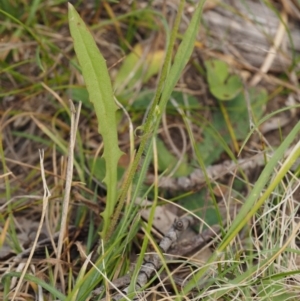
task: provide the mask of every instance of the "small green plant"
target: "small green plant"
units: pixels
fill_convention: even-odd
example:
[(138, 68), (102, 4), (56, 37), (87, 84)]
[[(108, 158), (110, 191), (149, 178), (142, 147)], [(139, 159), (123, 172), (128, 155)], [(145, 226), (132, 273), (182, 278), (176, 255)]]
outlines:
[(188, 61), (193, 49), (193, 41), (195, 40), (200, 20), (202, 5), (202, 1), (198, 6), (175, 57), (174, 62), (169, 72), (169, 67), (171, 60), (176, 34), (184, 1), (181, 2), (179, 11), (169, 45), (161, 77), (148, 117), (145, 124), (141, 126), (143, 133), (139, 149), (131, 167), (125, 179), (119, 196), (117, 192), (117, 164), (121, 154), (118, 145), (115, 114), (117, 108), (115, 103), (110, 80), (105, 62), (96, 45), (91, 34), (72, 5), (69, 3), (69, 19), (71, 32), (74, 42), (75, 49), (89, 93), (90, 100), (94, 104), (99, 126), (99, 133), (103, 136), (104, 148), (103, 158), (105, 159), (106, 171), (106, 175), (104, 181), (107, 187), (107, 195), (106, 208), (103, 214), (104, 222), (102, 237), (107, 240), (112, 233), (124, 202), (128, 189), (131, 184), (142, 155), (145, 151), (149, 141), (151, 144), (151, 135), (156, 133), (160, 121), (161, 115), (165, 108), (173, 89), (176, 84), (185, 65)]
[[(42, 290), (45, 298), (68, 301), (110, 298), (107, 284), (131, 271), (133, 254), (139, 252), (128, 288), (128, 298), (135, 294), (135, 279), (143, 263), (150, 242), (161, 261), (163, 269), (169, 273), (167, 262), (157, 246), (158, 239), (151, 234), (156, 206), (169, 201), (200, 220), (200, 227), (220, 224), (221, 232), (213, 237), (214, 243), (211, 257), (203, 263), (192, 258), (182, 260), (185, 270), (191, 269), (186, 279), (178, 286), (170, 272), (168, 279), (173, 283), (164, 289), (172, 294), (165, 298), (179, 300), (190, 298), (197, 300), (298, 300), (299, 293), (298, 236), (300, 225), (298, 221), (299, 204), (292, 199), (299, 182), (297, 173), (290, 168), (299, 156), (299, 143), (292, 151), (288, 148), (298, 136), (300, 124), (293, 127), (286, 139), (282, 138), (280, 147), (272, 153), (265, 149), (265, 167), (257, 181), (252, 185), (238, 163), (228, 185), (210, 180), (206, 171), (216, 162), (221, 165), (223, 159), (238, 162), (237, 156), (255, 130), (261, 136), (258, 126), (275, 115), (291, 109), (287, 106), (262, 117), (262, 107), (275, 95), (288, 93), (292, 83), (285, 85), (286, 73), (271, 97), (265, 89), (254, 87), (248, 89), (237, 72), (222, 60), (210, 59), (204, 62), (205, 69), (200, 72), (210, 92), (208, 102), (184, 89), (176, 83), (181, 76), (194, 75), (197, 59), (191, 53), (202, 41), (195, 42), (199, 27), (203, 0), (196, 5), (186, 32), (182, 35), (178, 29), (184, 5), (195, 5), (181, 0), (177, 8), (178, 14), (171, 32), (163, 11), (153, 9), (151, 0), (141, 9), (136, 1), (131, 1), (126, 13), (119, 12), (119, 4), (113, 5), (111, 1), (98, 1), (93, 9), (96, 17), (91, 21), (89, 8), (79, 1), (75, 6), (81, 16), (85, 16), (102, 47), (98, 34), (110, 30), (113, 34), (113, 46), (120, 51), (118, 61), (110, 61), (111, 57), (104, 52), (114, 81), (110, 79), (106, 63), (88, 28), (81, 19), (73, 6), (69, 4), (69, 16), (66, 1), (45, 2), (37, 0), (17, 4), (11, 1), (3, 0), (0, 12), (4, 19), (0, 24), (4, 45), (1, 51), (1, 117), (0, 152), (2, 168), (1, 178), (4, 183), (1, 187), (0, 214), (0, 252), (8, 245), (14, 254), (22, 253), (24, 246), (19, 235), (19, 217), (29, 212), (39, 216), (43, 189), (38, 161), (33, 158), (38, 148), (45, 148), (46, 179), (52, 194), (46, 212), (51, 233), (64, 230), (59, 221), (63, 218), (68, 218), (66, 227), (75, 225), (77, 231), (88, 225), (86, 251), (77, 243), (81, 255), (62, 265), (64, 253), (59, 262), (63, 269), (58, 277), (52, 269), (50, 249), (45, 252), (46, 265), (38, 261), (33, 276), (29, 268), (20, 289), (11, 289), (15, 278), (22, 279), (22, 273), (16, 272), (18, 266), (12, 266), (3, 261), (0, 266), (8, 271), (1, 279), (0, 290), (4, 300), (10, 300), (13, 293), (18, 299)], [(63, 214), (61, 196), (65, 194), (65, 167), (67, 159), (70, 114), (67, 103), (68, 98), (83, 103), (74, 156), (74, 174), (72, 182), (72, 196), (67, 213)], [(172, 198), (159, 187), (160, 177), (166, 176), (178, 182), (201, 167), (207, 182), (201, 191), (190, 188), (188, 192), (169, 191)], [(167, 117), (163, 126), (179, 125), (187, 146), (181, 154), (172, 152), (158, 129), (164, 111)], [(161, 44), (152, 52), (144, 51), (140, 33), (148, 35), (150, 29), (161, 38), (165, 37), (165, 49)], [(139, 198), (151, 200), (150, 217), (146, 222), (140, 219)], [(236, 215), (221, 216), (222, 205), (216, 202), (222, 197), (229, 213), (232, 200), (239, 205)], [(100, 285), (104, 285), (106, 289), (96, 298), (91, 297), (91, 292)], [(143, 183), (151, 163), (154, 171), (154, 180)], [(261, 151), (256, 140), (255, 145), (247, 143), (247, 150)], [(68, 23), (74, 43), (65, 36)], [(120, 148), (125, 151), (127, 161), (122, 161)], [(149, 288), (158, 280), (154, 277), (148, 282)], [(221, 9), (229, 9), (228, 5), (219, 2)], [(157, 77), (157, 86), (153, 89), (154, 77)], [(270, 42), (274, 38), (264, 31)], [(84, 78), (85, 86), (80, 82), (81, 74)], [(224, 188), (218, 196), (216, 188)], [(96, 261), (91, 262), (91, 250)], [(96, 254), (95, 239), (99, 242)], [(73, 45), (77, 55), (73, 59)], [(94, 112), (97, 118), (90, 118)]]
[(227, 64), (225, 62), (218, 60), (207, 60), (205, 63), (207, 74), (207, 79), (211, 93), (219, 100), (230, 100), (237, 96), (241, 91), (243, 87), (242, 82), (238, 75), (230, 75)]
[[(105, 181), (107, 189), (106, 208), (103, 214), (104, 224), (101, 235), (105, 242), (110, 241), (108, 245), (104, 244), (103, 255), (98, 259), (99, 266), (109, 269), (115, 265), (114, 257), (119, 255), (116, 247), (124, 234), (124, 230), (132, 219), (132, 210), (139, 188), (143, 181), (146, 170), (151, 158), (149, 148), (152, 143), (152, 137), (156, 135), (162, 114), (165, 109), (170, 96), (193, 50), (193, 43), (196, 38), (199, 26), (203, 2), (199, 3), (188, 28), (175, 56), (173, 64), (171, 62), (177, 32), (184, 4), (185, 1), (181, 1), (168, 45), (159, 83), (148, 115), (145, 124), (141, 125), (142, 134), (139, 148), (132, 164), (126, 174), (120, 192), (117, 188), (117, 164), (121, 154), (118, 145), (115, 114), (116, 114), (116, 107), (106, 64), (95, 43), (91, 34), (72, 5), (69, 3), (69, 22), (75, 49), (82, 71), (90, 98), (95, 108), (99, 126), (99, 132), (102, 136), (104, 145), (104, 157), (106, 170)], [(81, 285), (78, 295), (79, 300), (84, 300), (89, 292), (96, 284), (97, 272), (92, 269), (73, 289), (77, 291), (77, 285)], [(129, 209), (130, 218), (125, 218), (117, 225), (118, 220), (130, 187), (131, 186), (139, 164), (141, 164), (141, 171), (137, 180)], [(143, 250), (146, 251), (147, 241), (145, 239)], [(115, 231), (123, 229), (118, 237)], [(142, 154), (145, 154), (145, 159), (141, 162)], [(113, 248), (114, 252), (109, 251)]]

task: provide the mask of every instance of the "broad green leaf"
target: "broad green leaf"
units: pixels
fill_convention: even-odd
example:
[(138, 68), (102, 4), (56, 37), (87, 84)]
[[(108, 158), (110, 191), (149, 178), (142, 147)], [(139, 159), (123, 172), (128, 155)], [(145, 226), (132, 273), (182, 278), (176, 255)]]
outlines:
[(83, 87), (73, 87), (69, 89), (68, 92), (70, 96), (73, 101), (81, 101), (83, 105), (87, 108), (91, 109), (93, 107), (90, 101), (89, 100), (89, 95), (87, 89)]
[(230, 75), (227, 64), (225, 62), (217, 60), (210, 60), (205, 62), (205, 65), (207, 73), (207, 79), (211, 93), (219, 100), (228, 100), (232, 99), (239, 94), (243, 87), (241, 79), (236, 75)]
[[(229, 102), (226, 102), (226, 106), (229, 117), (231, 124), (234, 129), (236, 138), (241, 140), (245, 139), (250, 129), (249, 114), (244, 93), (239, 93), (236, 97)], [(250, 88), (248, 91), (249, 101), (250, 99), (251, 109), (252, 115), (255, 120), (259, 120), (263, 114), (263, 106), (266, 104), (268, 97), (267, 93), (265, 89), (254, 88)], [(222, 113), (219, 111), (214, 115), (215, 120), (221, 117)]]
[(148, 53), (145, 58), (143, 53), (144, 51), (142, 44), (137, 44), (133, 49), (133, 50), (125, 59), (115, 79), (114, 83), (114, 87), (117, 91), (117, 93), (120, 93), (119, 89), (123, 90), (126, 87), (131, 89), (134, 84), (141, 79), (143, 83), (146, 83), (149, 79), (160, 71), (164, 57), (165, 53), (163, 50), (156, 50), (158, 51)]
[[(217, 160), (225, 149), (224, 146), (229, 144), (231, 140), (223, 114), (218, 110), (213, 113), (211, 124), (210, 124), (203, 128), (203, 140), (197, 145), (202, 154), (205, 165), (210, 165)], [(230, 121), (237, 139), (244, 140), (249, 132), (249, 120), (248, 111), (245, 98), (244, 93), (240, 93), (233, 99), (229, 102), (226, 102), (226, 109), (228, 113)], [(260, 119), (263, 113), (262, 106), (267, 102), (267, 94), (265, 89), (250, 88), (248, 92), (250, 100), (252, 114), (256, 120)]]
[[(218, 223), (218, 219), (216, 209), (213, 203), (210, 198), (207, 198), (207, 191), (206, 189), (202, 189), (201, 191), (185, 197), (181, 198), (179, 203), (186, 209), (192, 212), (199, 217), (209, 225), (211, 226), (216, 224)], [(204, 223), (204, 229), (208, 228), (207, 227)]]
[(98, 128), (99, 132), (102, 136), (104, 147), (103, 157), (106, 164), (106, 174), (104, 180), (107, 187), (107, 193), (106, 206), (105, 210), (102, 214), (104, 221), (104, 225), (102, 233), (102, 237), (107, 239), (106, 234), (108, 230), (110, 222), (117, 200), (117, 164), (122, 153), (118, 146), (118, 140), (116, 122), (116, 113), (117, 107), (115, 103), (110, 79), (105, 61), (98, 48), (90, 32), (72, 5), (69, 2), (69, 24), (71, 33), (74, 43), (74, 47), (88, 91), (90, 100), (94, 106), (98, 122)]
[[(104, 158), (96, 158), (96, 160), (95, 160), (92, 158), (88, 160), (88, 164), (90, 168), (91, 172), (96, 178), (97, 180), (102, 181), (105, 177), (106, 171), (106, 167)], [(118, 165), (117, 170), (118, 179), (119, 181), (122, 177), (125, 171), (124, 168)]]
[[(170, 152), (165, 145), (161, 139), (157, 138), (157, 142), (156, 143), (157, 147), (157, 151), (159, 155), (158, 158), (158, 163), (159, 171), (163, 171), (168, 170), (168, 172), (172, 171), (178, 162), (178, 158), (177, 158), (172, 154)], [(174, 175), (174, 177), (178, 177), (185, 176), (189, 175), (193, 170), (193, 168), (185, 161), (187, 160), (183, 160), (181, 164), (179, 166)]]

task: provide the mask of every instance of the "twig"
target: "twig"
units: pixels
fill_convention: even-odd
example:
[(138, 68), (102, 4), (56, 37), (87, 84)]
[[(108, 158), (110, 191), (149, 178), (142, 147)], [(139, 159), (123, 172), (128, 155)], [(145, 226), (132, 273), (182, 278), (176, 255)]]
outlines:
[[(228, 160), (216, 165), (212, 165), (206, 168), (206, 173), (209, 180), (215, 180), (225, 175), (233, 172), (240, 167), (244, 171), (245, 171), (261, 166), (265, 166), (265, 153), (260, 153), (248, 159), (240, 159), (236, 162)], [(173, 191), (181, 191), (193, 189), (202, 185), (206, 183), (206, 179), (205, 174), (201, 169), (195, 169), (191, 174), (185, 177), (173, 178), (165, 177), (161, 177), (159, 181), (159, 187), (166, 189), (169, 189)], [(147, 175), (147, 183), (152, 183), (154, 179), (154, 175)], [(286, 156), (293, 150), (293, 146), (286, 151), (285, 156)], [(273, 154), (273, 151), (267, 154), (270, 158)], [(296, 162), (295, 165), (300, 163)]]

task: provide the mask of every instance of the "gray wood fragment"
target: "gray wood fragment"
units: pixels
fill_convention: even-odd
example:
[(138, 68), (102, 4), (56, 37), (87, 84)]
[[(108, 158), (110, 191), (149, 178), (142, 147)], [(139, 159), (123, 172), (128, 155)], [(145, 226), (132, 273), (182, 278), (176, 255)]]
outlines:
[[(265, 159), (273, 156), (273, 152), (264, 153), (262, 152), (250, 158), (246, 159), (240, 159), (236, 161), (227, 160), (219, 164), (212, 165), (206, 168), (206, 172), (205, 173), (201, 169), (196, 169), (189, 175), (185, 177), (174, 178), (166, 177), (161, 177), (159, 183), (159, 187), (166, 189), (169, 189), (173, 191), (186, 191), (197, 188), (206, 183), (206, 179), (205, 175), (206, 174), (209, 180), (213, 181), (222, 177), (228, 174), (232, 173), (234, 174), (236, 170), (240, 169), (246, 172), (255, 168), (260, 167), (265, 165)], [(153, 183), (154, 179), (154, 175), (147, 175), (147, 183)], [(294, 147), (290, 147), (285, 153), (285, 157), (287, 157)], [(299, 166), (299, 162), (295, 162), (295, 163), (291, 169), (293, 170)]]

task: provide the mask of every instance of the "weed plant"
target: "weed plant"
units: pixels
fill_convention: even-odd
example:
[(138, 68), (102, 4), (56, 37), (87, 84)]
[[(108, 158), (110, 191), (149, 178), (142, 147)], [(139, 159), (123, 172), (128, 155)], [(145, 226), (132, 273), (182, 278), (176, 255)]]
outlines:
[[(205, 168), (225, 152), (233, 161), (237, 161), (235, 151), (239, 151), (239, 140), (243, 141), (243, 148), (254, 133), (259, 133), (259, 125), (280, 111), (262, 118), (256, 108), (267, 100), (266, 90), (245, 89), (240, 76), (230, 74), (227, 64), (219, 60), (205, 62), (204, 67), (196, 66), (207, 78), (210, 92), (218, 101), (220, 111), (212, 112), (212, 122), (206, 125), (198, 104), (183, 94), (182, 105), (180, 100), (174, 98), (174, 92), (191, 59), (198, 35), (204, 1), (197, 3), (184, 34), (177, 40), (186, 2), (180, 0), (171, 30), (163, 13), (152, 10), (150, 2), (139, 8), (138, 1), (132, 2), (130, 11), (115, 16), (113, 3), (105, 1), (90, 9), (88, 4), (78, 3), (74, 6), (63, 1), (18, 3), (2, 0), (0, 13), (3, 18), (0, 24), (5, 46), (1, 54), (1, 111), (0, 154), (2, 163), (0, 217), (0, 249), (8, 248), (14, 255), (6, 258), (16, 258), (24, 249), (20, 234), (20, 217), (30, 220), (24, 227), (30, 228), (30, 222), (38, 225), (31, 252), (23, 261), (3, 260), (0, 267), (3, 292), (0, 296), (3, 300), (32, 299), (32, 290), (39, 299), (56, 300), (90, 300), (92, 291), (101, 285), (105, 286), (130, 271), (131, 258), (137, 247), (139, 255), (131, 272), (132, 276), (127, 301), (134, 297), (134, 281), (150, 244), (159, 253), (152, 231), (155, 209), (160, 204), (168, 203), (159, 192), (160, 170), (166, 172), (158, 150), (164, 151), (173, 170), (181, 175), (190, 173), (193, 165), (203, 169), (215, 216), (214, 222), (219, 224), (221, 231), (214, 239), (215, 248), (205, 263), (192, 257), (181, 261), (190, 271), (179, 289), (171, 279), (173, 293), (168, 295), (167, 299), (182, 300), (296, 300), (299, 293), (299, 279), (297, 238), (300, 226), (297, 216), (298, 204), (293, 198), (299, 184), (297, 175), (292, 168), (300, 153), (299, 142), (287, 153), (299, 134), (300, 122), (295, 125), (273, 153), (265, 156), (265, 165), (254, 185), (242, 172), (239, 180), (250, 193), (243, 194), (230, 187), (225, 204), (235, 197), (241, 205), (234, 217), (228, 212), (225, 224), (215, 196), (215, 188), (220, 185), (209, 178)], [(170, 108), (180, 117), (193, 154), (192, 165), (183, 156), (179, 163), (164, 149), (158, 136), (161, 123), (165, 113)], [(155, 53), (156, 63), (145, 70), (140, 62), (128, 74), (127, 69), (140, 51), (140, 45), (132, 47), (132, 42), (140, 27), (157, 31), (164, 27), (165, 44), (163, 51)], [(113, 27), (116, 33), (114, 44), (123, 53), (131, 51), (112, 83), (109, 67), (116, 63), (112, 54), (106, 61), (107, 49), (103, 37), (96, 36), (99, 32), (108, 36)], [(43, 250), (44, 262), (35, 264), (32, 260), (39, 236), (44, 233), (53, 235), (59, 231), (60, 235)], [(76, 229), (86, 228), (84, 245), (76, 243), (77, 260), (71, 259), (70, 242), (71, 224), (75, 224)], [(142, 101), (143, 117), (134, 100), (144, 95), (136, 87), (148, 83), (154, 75), (158, 78), (146, 104)], [(232, 125), (240, 121), (233, 112), (237, 109), (241, 116), (248, 116), (248, 108), (256, 116), (250, 129), (236, 132)], [(139, 199), (152, 198), (150, 217), (147, 222), (141, 220)], [(205, 210), (176, 203), (187, 195), (174, 196), (172, 201), (185, 212), (202, 221), (195, 212)], [(150, 164), (154, 171), (154, 182), (150, 188), (144, 184)], [(194, 125), (204, 128), (205, 142), (199, 145)], [(205, 145), (211, 146), (209, 138), (222, 147), (207, 153)], [(249, 107), (240, 107), (249, 92), (254, 103)], [(107, 18), (98, 24), (91, 26), (98, 13)], [(228, 129), (228, 136), (220, 134), (225, 124)], [(121, 2), (114, 7), (120, 12), (124, 9)], [(122, 21), (127, 27), (126, 36), (121, 29)], [(96, 298), (109, 297), (108, 290)], [(193, 115), (192, 105), (201, 112)], [(169, 278), (173, 277), (164, 262)], [(150, 291), (159, 294), (153, 287), (147, 287)], [(124, 143), (120, 136), (129, 138)], [(66, 101), (69, 96), (75, 103)], [(234, 151), (227, 146), (232, 143)], [(225, 103), (232, 99), (231, 106)], [(61, 258), (67, 258), (63, 265)]]

